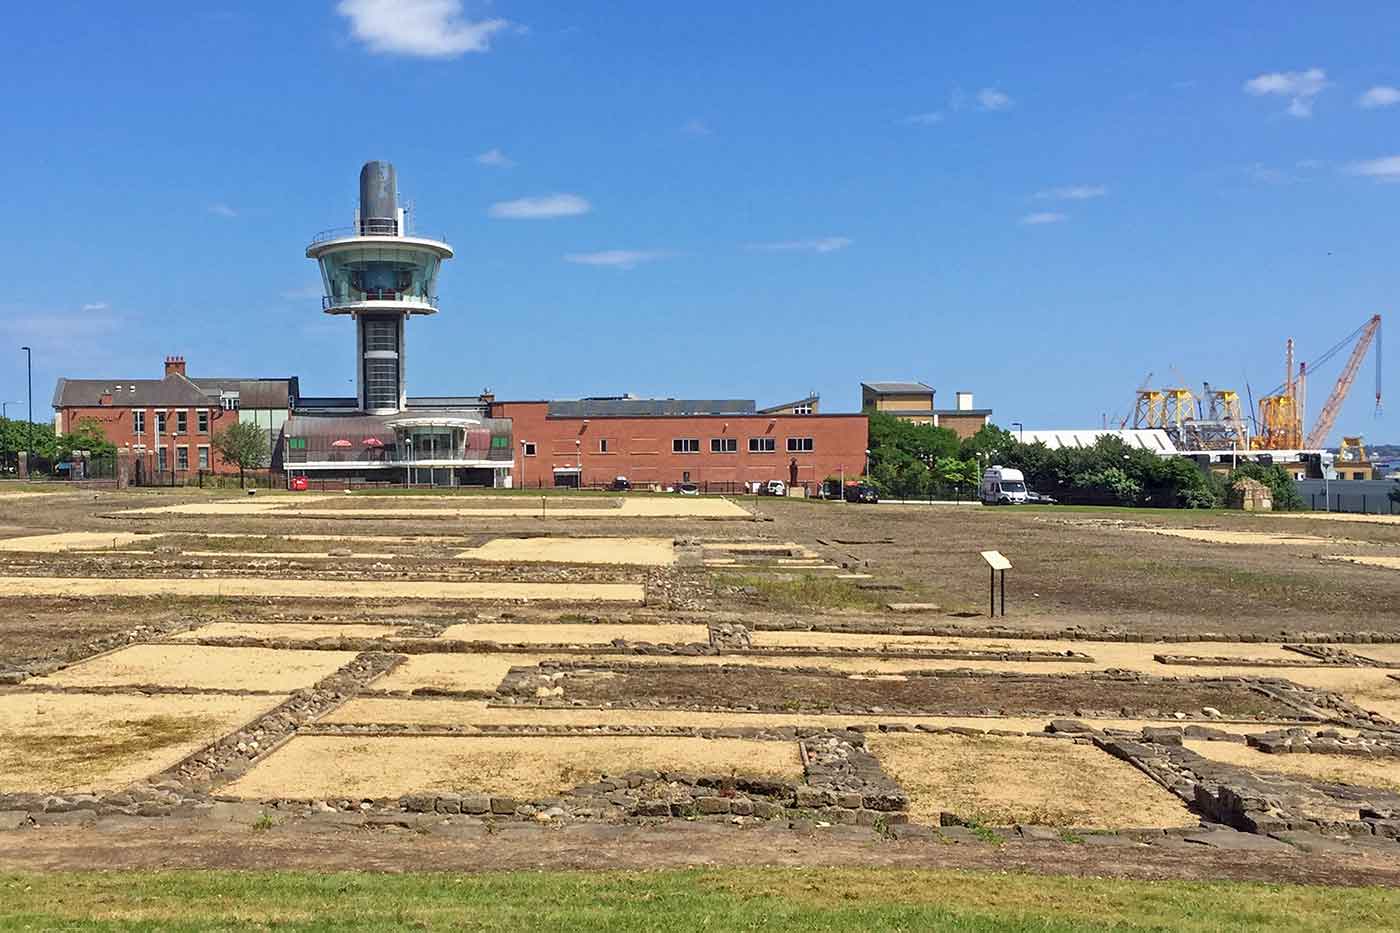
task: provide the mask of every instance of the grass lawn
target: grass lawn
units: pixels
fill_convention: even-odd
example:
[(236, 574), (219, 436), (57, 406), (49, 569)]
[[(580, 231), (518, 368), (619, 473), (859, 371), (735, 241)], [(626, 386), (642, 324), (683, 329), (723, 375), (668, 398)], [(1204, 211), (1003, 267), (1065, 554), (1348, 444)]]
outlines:
[(323, 931), (352, 929), (479, 930), (803, 930), (1095, 931), (1100, 930), (1374, 930), (1388, 927), (1400, 909), (1400, 891), (1378, 888), (1337, 888), (1246, 883), (1148, 882), (992, 873), (871, 869), (732, 869), (653, 872), (440, 874), (318, 874), (295, 872), (169, 872), (55, 873), (0, 876), (0, 930), (263, 930)]

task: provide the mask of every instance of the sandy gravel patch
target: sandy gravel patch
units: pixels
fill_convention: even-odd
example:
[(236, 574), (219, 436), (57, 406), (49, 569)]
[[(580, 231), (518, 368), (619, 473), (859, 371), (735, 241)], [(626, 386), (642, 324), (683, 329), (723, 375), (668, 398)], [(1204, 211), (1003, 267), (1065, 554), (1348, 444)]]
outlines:
[(138, 542), (154, 540), (158, 535), (111, 531), (113, 532), (69, 532), (0, 539), (0, 552), (55, 553), (72, 550), (96, 550), (122, 548)]
[(371, 685), (372, 690), (395, 691), (409, 691), (421, 688), (451, 690), (494, 691), (512, 667), (533, 665), (544, 659), (544, 655), (490, 653), (486, 654), (429, 654), (409, 655), (403, 663)]
[(1258, 517), (1271, 517), (1291, 519), (1301, 519), (1321, 521), (1331, 521), (1354, 522), (1384, 524), (1395, 524), (1400, 523), (1400, 515), (1374, 514), (1335, 512), (1301, 511), (1303, 512), (1258, 512), (1253, 514)]
[(29, 596), (100, 596), (249, 597), (349, 599), (432, 599), (446, 601), (507, 600), (538, 600), (568, 602), (607, 602), (642, 603), (646, 592), (641, 584), (418, 581), (388, 580), (321, 580), (253, 577), (185, 579), (153, 578), (99, 578), (0, 576), (0, 597)]
[(909, 794), (911, 816), (936, 823), (940, 811), (947, 810), (988, 825), (1030, 824), (1090, 828), (1195, 826), (1199, 821), (1177, 799), (1130, 765), (1091, 746), (1044, 739), (893, 734), (868, 735), (869, 748)]
[(1394, 570), (1400, 568), (1400, 556), (1362, 555), (1325, 555), (1321, 558), (1328, 561), (1343, 562), (1366, 566), (1371, 566)]
[(310, 686), (356, 657), (356, 652), (167, 645), (135, 645), (77, 664), (45, 677), (34, 678), (32, 682), (70, 687), (158, 685), (210, 689), (241, 689), (286, 692)]
[(798, 781), (802, 772), (796, 743), (732, 739), (597, 737), (386, 737), (369, 739), (316, 736), (297, 736), (223, 792), (245, 798), (295, 797), (303, 798), (392, 796), (412, 792), (477, 790), (530, 798), (552, 796), (605, 774), (638, 769), (683, 770), (692, 773), (727, 773)]
[(289, 551), (285, 552), (255, 551), (183, 550), (182, 555), (187, 557), (216, 558), (239, 558), (251, 560), (298, 560), (302, 559), (319, 560), (388, 560), (414, 556), (404, 554), (364, 552), (333, 555), (327, 552), (307, 552)]
[(579, 623), (464, 623), (446, 627), (439, 636), (442, 640), (463, 641), (492, 641), (501, 643), (582, 645), (589, 644), (608, 644), (617, 639), (633, 642), (670, 643), (709, 643), (708, 627), (696, 625), (597, 624)]
[[(405, 519), (414, 518), (482, 518), (536, 516), (542, 511), (538, 505), (522, 505), (532, 500), (516, 497), (500, 497), (501, 507), (451, 508), (452, 497), (444, 497), (442, 507), (425, 507), (406, 504), (402, 507), (314, 508), (334, 496), (290, 499), (212, 501), (130, 509), (115, 513), (121, 515), (169, 514), (246, 516), (253, 515), (272, 515), (280, 517)], [(746, 519), (753, 517), (748, 511), (727, 499), (676, 496), (623, 498), (620, 505), (608, 507), (576, 507), (571, 505), (551, 510), (547, 503), (543, 510), (552, 518), (713, 518)], [(416, 501), (416, 497), (403, 497), (403, 502)]]
[(1300, 546), (1319, 545), (1356, 544), (1365, 543), (1350, 540), (1303, 534), (1269, 533), (1245, 531), (1191, 529), (1146, 528), (1138, 530), (1160, 535), (1209, 543), (1231, 545), (1293, 545)]
[[(1185, 746), (1204, 757), (1258, 771), (1267, 771), (1331, 782), (1367, 786), (1400, 792), (1400, 759), (1367, 759), (1319, 754), (1267, 754), (1238, 743), (1198, 741), (1187, 741)], [(1348, 818), (1357, 818), (1353, 809)]]
[(466, 549), (454, 555), (460, 559), (500, 562), (531, 562), (667, 566), (675, 563), (676, 557), (672, 540), (659, 538), (496, 538), (479, 547)]
[(229, 622), (213, 622), (173, 636), (176, 640), (193, 640), (205, 638), (255, 638), (266, 639), (279, 638), (310, 641), (325, 638), (379, 638), (393, 635), (400, 631), (400, 626), (352, 623), (340, 624), (316, 623), (274, 623), (264, 624)]
[[(795, 726), (842, 727), (875, 721), (882, 723), (931, 724), (943, 727), (959, 726), (982, 729), (1001, 729), (1030, 732), (1043, 730), (1049, 720), (1044, 717), (964, 717), (819, 714), (793, 713), (697, 712), (678, 710), (651, 710), (499, 707), (489, 705), (489, 701), (442, 698), (409, 699), (363, 696), (353, 699), (320, 719), (329, 723), (375, 723), (448, 726), (535, 725), (568, 725), (572, 726), (635, 725), (718, 728)], [(1086, 723), (1101, 729), (1139, 729), (1144, 725), (1181, 725), (1175, 720), (1084, 719)], [(1231, 732), (1262, 733), (1277, 727), (1265, 724), (1231, 725)]]
[(159, 696), (18, 693), (0, 695), (0, 793), (27, 791), (109, 791), (165, 770), (196, 750), (261, 715), (286, 699), (282, 696), (251, 697), (180, 695)]

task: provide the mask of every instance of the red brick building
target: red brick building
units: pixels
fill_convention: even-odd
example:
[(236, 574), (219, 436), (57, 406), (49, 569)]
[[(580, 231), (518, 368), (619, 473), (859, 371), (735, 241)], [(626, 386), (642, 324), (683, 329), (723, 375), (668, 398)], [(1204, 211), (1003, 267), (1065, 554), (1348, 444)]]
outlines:
[(578, 401), (491, 401), (491, 416), (511, 419), (514, 452), (513, 481), (517, 487), (603, 485), (625, 476), (633, 485), (693, 483), (712, 490), (738, 489), (745, 483), (779, 480), (814, 487), (830, 476), (856, 477), (864, 471), (868, 431), (864, 414), (789, 414), (778, 411), (757, 411), (749, 400), (717, 400), (586, 399)]
[[(226, 378), (188, 378), (184, 357), (166, 357), (162, 379), (59, 379), (54, 393), (55, 430), (60, 433), (72, 432), (84, 420), (97, 424), (106, 439), (120, 451), (127, 450), (142, 476), (174, 472), (177, 476), (202, 471), (237, 473), (237, 467), (224, 462), (212, 445), (212, 435), (241, 420), (267, 425), (270, 451), (276, 451), (280, 429), (295, 393), (296, 380), (253, 380)], [(267, 411), (253, 407), (241, 409), (245, 395), (255, 406), (272, 405)]]

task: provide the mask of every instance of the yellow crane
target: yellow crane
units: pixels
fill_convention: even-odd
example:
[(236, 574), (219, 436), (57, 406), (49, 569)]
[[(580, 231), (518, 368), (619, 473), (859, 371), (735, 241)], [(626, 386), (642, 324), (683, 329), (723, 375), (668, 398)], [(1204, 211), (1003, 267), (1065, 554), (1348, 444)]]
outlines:
[(1314, 371), (1350, 345), (1351, 353), (1311, 430), (1305, 433), (1306, 387), (1309, 368), (1308, 363), (1300, 363), (1294, 370), (1294, 343), (1291, 337), (1286, 342), (1285, 383), (1259, 399), (1259, 419), (1254, 441), (1254, 448), (1269, 450), (1292, 449), (1319, 449), (1325, 444), (1368, 350), (1374, 341), (1377, 348), (1375, 393), (1376, 411), (1380, 412), (1382, 395), (1382, 373), (1380, 343), (1376, 340), (1381, 326), (1381, 315), (1374, 316), (1315, 360), (1310, 369)]

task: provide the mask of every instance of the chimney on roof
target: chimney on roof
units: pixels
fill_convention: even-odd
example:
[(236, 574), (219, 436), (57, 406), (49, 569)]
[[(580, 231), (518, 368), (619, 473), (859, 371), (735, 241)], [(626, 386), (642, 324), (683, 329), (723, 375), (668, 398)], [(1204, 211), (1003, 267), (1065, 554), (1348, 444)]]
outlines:
[(494, 402), (495, 398), (494, 393), (488, 388), (484, 388), (480, 394), (479, 399), (480, 401), (488, 404)]
[(113, 403), (113, 395), (111, 389), (104, 389), (100, 396), (99, 401), (99, 406), (111, 406)]
[(183, 356), (166, 356), (164, 363), (164, 373), (166, 378), (176, 373), (182, 377), (186, 375), (186, 363)]
[(956, 410), (961, 411), (970, 411), (974, 408), (973, 401), (973, 396), (972, 392), (960, 391), (955, 393), (956, 403)]

